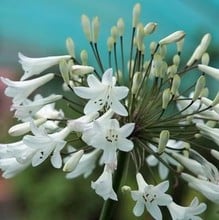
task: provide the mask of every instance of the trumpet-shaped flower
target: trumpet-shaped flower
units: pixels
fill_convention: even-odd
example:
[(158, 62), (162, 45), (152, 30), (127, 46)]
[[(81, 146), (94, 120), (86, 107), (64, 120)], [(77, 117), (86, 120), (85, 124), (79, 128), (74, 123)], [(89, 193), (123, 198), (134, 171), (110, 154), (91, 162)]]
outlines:
[(207, 198), (215, 203), (219, 204), (219, 185), (218, 183), (214, 183), (209, 181), (205, 179), (201, 179), (197, 178), (185, 173), (182, 173), (181, 176), (184, 180), (188, 182), (188, 185), (201, 193)]
[(91, 187), (95, 190), (97, 194), (101, 196), (104, 200), (110, 199), (114, 200), (118, 200), (117, 197), (117, 196), (113, 189), (112, 184), (112, 169), (106, 165), (105, 164), (104, 170), (100, 177), (94, 182), (91, 183)]
[(136, 204), (133, 210), (133, 212), (136, 216), (140, 216), (143, 214), (145, 207), (149, 213), (157, 220), (161, 220), (162, 219), (162, 215), (159, 206), (168, 206), (172, 201), (171, 195), (165, 194), (169, 186), (169, 182), (165, 181), (161, 183), (156, 186), (150, 185), (147, 184), (140, 173), (137, 173), (136, 178), (138, 186), (138, 190), (131, 191), (131, 195), (134, 201), (136, 201)]
[(207, 207), (205, 203), (199, 203), (199, 201), (197, 197), (195, 197), (192, 201), (190, 205), (187, 207), (181, 206), (179, 205), (174, 202), (172, 202), (167, 206), (170, 212), (172, 219), (173, 220), (201, 220), (203, 219), (196, 215), (198, 215), (205, 211)]
[(102, 81), (101, 82), (93, 75), (89, 75), (87, 79), (87, 81), (89, 88), (85, 87), (74, 87), (74, 92), (79, 96), (86, 99), (90, 99), (86, 105), (85, 104), (84, 113), (87, 114), (92, 112), (96, 112), (102, 110), (107, 110), (111, 108), (114, 112), (120, 115), (125, 116), (128, 114), (126, 108), (118, 101), (126, 97), (128, 93), (128, 88), (124, 86), (115, 86), (116, 82), (116, 78), (113, 76), (113, 72), (112, 69), (108, 69), (103, 75), (102, 77)]
[(116, 164), (117, 160), (116, 156), (117, 150), (119, 150), (127, 152), (132, 150), (133, 146), (134, 146), (132, 141), (127, 139), (128, 136), (133, 132), (134, 128), (134, 123), (130, 123), (126, 124), (120, 128), (119, 123), (116, 119), (107, 119), (109, 120), (95, 121), (94, 120), (93, 125), (91, 128), (87, 129), (83, 132), (82, 139), (88, 144), (94, 147), (95, 148), (103, 150), (103, 162), (106, 164)]
[(24, 144), (25, 144), (29, 147), (35, 150), (35, 153), (32, 159), (32, 166), (37, 166), (47, 159), (50, 154), (51, 156), (51, 161), (52, 165), (56, 168), (60, 168), (62, 164), (62, 159), (60, 153), (60, 152), (64, 147), (66, 143), (67, 142), (63, 140), (69, 135), (70, 131), (71, 130), (67, 127), (66, 127), (60, 131), (49, 135), (43, 129), (39, 129), (33, 126), (32, 129), (34, 136), (30, 135), (25, 136), (23, 139)]
[(22, 75), (21, 80), (26, 80), (26, 79), (39, 74), (48, 68), (53, 66), (54, 65), (58, 64), (61, 60), (66, 60), (71, 58), (71, 56), (69, 55), (55, 56), (51, 56), (39, 58), (32, 58), (25, 56), (21, 53), (18, 53), (19, 58), (19, 62), (20, 62), (24, 71), (25, 71), (23, 77)]
[(2, 82), (6, 85), (8, 86), (5, 91), (5, 94), (8, 96), (13, 98), (13, 103), (15, 103), (17, 105), (21, 104), (31, 93), (39, 87), (45, 84), (51, 80), (54, 76), (54, 74), (50, 73), (45, 75), (34, 79), (23, 81), (13, 81), (7, 78), (1, 77)]
[[(50, 116), (54, 116), (53, 117), (55, 116), (50, 114), (58, 114), (59, 117), (59, 113), (51, 113), (51, 111), (46, 111), (45, 114), (41, 114), (43, 113), (43, 107), (44, 107), (49, 104), (53, 104), (56, 101), (62, 98), (62, 96), (61, 95), (57, 95), (53, 94), (46, 97), (44, 98), (40, 96), (36, 96), (34, 100), (35, 101), (33, 101), (26, 99), (23, 103), (22, 105), (13, 104), (11, 108), (13, 110), (15, 110), (15, 117), (19, 119), (19, 120), (26, 121), (26, 120), (35, 116), (38, 117), (50, 118)], [(49, 106), (47, 109), (48, 110)], [(45, 109), (44, 110), (45, 112)], [(57, 118), (58, 120), (58, 117)]]

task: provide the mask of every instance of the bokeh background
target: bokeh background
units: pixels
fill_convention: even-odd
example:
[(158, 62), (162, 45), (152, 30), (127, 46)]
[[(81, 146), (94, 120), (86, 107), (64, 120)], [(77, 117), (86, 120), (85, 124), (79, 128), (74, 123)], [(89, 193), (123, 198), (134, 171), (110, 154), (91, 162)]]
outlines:
[[(41, 57), (45, 56), (66, 54), (65, 43), (65, 39), (69, 36), (73, 38), (76, 44), (76, 50), (88, 48), (88, 44), (81, 29), (80, 16), (84, 13), (91, 17), (99, 16), (101, 21), (100, 44), (101, 48), (105, 48), (106, 40), (110, 32), (111, 26), (115, 24), (118, 18), (124, 17), (126, 25), (126, 34), (129, 30), (128, 27), (131, 23), (132, 6), (137, 2), (133, 0), (124, 1), (108, 0), (21, 0), (0, 0), (0, 76), (7, 76), (12, 79), (18, 78), (22, 72), (22, 70), (18, 62), (17, 54), (19, 51), (30, 57)], [(64, 219), (79, 220), (93, 220), (97, 218), (102, 203), (102, 199), (96, 196), (94, 192), (90, 188), (90, 181), (95, 180), (90, 177), (84, 181), (81, 177), (73, 181), (66, 180), (62, 172), (52, 169), (48, 162), (35, 169), (31, 168), (11, 180), (6, 180), (0, 179), (0, 220), (60, 220)], [(153, 40), (157, 40), (162, 37), (174, 31), (183, 29), (187, 33), (183, 55), (186, 62), (194, 49), (200, 41), (203, 34), (209, 32), (212, 34), (212, 42), (208, 50), (211, 56), (211, 65), (219, 68), (219, 0), (213, 0), (139, 0), (142, 6), (142, 11), (141, 20), (146, 23), (150, 21), (158, 22), (158, 29), (153, 36)], [(9, 112), (10, 101), (4, 97), (3, 91), (4, 87), (0, 83), (0, 142), (5, 143), (13, 140), (7, 134), (7, 130), (13, 122), (12, 116)], [(124, 196), (124, 201), (120, 205), (116, 219), (133, 219), (132, 210), (134, 203)], [(204, 219), (215, 220), (219, 218), (217, 206), (209, 206), (207, 214), (203, 217)], [(193, 190), (188, 193), (180, 199), (184, 204), (188, 204), (194, 194)], [(213, 89), (210, 95), (214, 96), (218, 87), (217, 83), (209, 80), (208, 83)], [(180, 190), (186, 190), (184, 185)], [(142, 217), (142, 219), (151, 219), (148, 217)]]

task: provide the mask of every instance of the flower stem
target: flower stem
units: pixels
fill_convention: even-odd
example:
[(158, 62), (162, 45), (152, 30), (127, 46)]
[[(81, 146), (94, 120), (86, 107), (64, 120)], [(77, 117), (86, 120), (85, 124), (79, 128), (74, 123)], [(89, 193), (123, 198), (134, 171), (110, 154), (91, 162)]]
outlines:
[[(113, 187), (114, 191), (118, 194), (119, 188), (121, 184), (122, 178), (124, 176), (125, 170), (127, 167), (129, 159), (129, 154), (125, 152), (121, 152), (121, 150), (118, 155), (118, 163), (116, 171), (113, 178)], [(108, 220), (112, 219), (113, 215), (113, 210), (115, 209), (116, 203), (118, 201), (116, 201), (109, 199), (105, 201), (103, 206), (101, 212), (99, 220)]]

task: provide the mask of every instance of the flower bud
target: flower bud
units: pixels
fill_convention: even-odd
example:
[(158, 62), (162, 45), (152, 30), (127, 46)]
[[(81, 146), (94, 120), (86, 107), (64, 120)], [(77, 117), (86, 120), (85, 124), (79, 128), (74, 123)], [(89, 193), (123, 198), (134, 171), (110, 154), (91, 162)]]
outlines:
[(162, 109), (166, 109), (168, 105), (170, 100), (171, 100), (172, 94), (171, 96), (171, 92), (169, 88), (168, 88), (164, 90), (162, 97)]
[(75, 49), (74, 40), (73, 42), (72, 38), (68, 37), (66, 40), (66, 47), (68, 52), (71, 57), (75, 57)]
[(218, 92), (214, 99), (215, 100), (213, 100), (211, 105), (214, 106), (218, 105), (219, 103), (219, 92)]
[(149, 23), (145, 25), (144, 29), (144, 33), (145, 35), (149, 35), (153, 33), (155, 30), (157, 26), (157, 23), (153, 22), (149, 22)]
[(207, 65), (199, 64), (198, 67), (199, 70), (213, 77), (218, 80), (219, 80), (219, 69), (208, 66)]
[(113, 39), (114, 43), (115, 43), (119, 33), (117, 26), (113, 26), (111, 29), (111, 35)]
[(131, 188), (129, 186), (125, 185), (121, 187), (122, 194), (123, 193), (130, 192), (131, 190)]
[(99, 18), (97, 16), (93, 18), (92, 23), (92, 28), (93, 38), (93, 42), (96, 43), (98, 39), (99, 31), (99, 24), (100, 26), (99, 22)]
[(142, 24), (138, 24), (137, 28), (136, 39), (137, 46), (139, 51), (142, 51), (143, 47), (144, 42), (143, 44), (144, 36), (144, 28)]
[(94, 68), (91, 66), (76, 65), (73, 65), (72, 68), (73, 74), (77, 74), (82, 75), (90, 73), (94, 71)]
[(137, 92), (140, 84), (141, 76), (141, 72), (136, 72), (133, 77), (132, 91), (131, 89), (131, 91), (134, 96)]
[(88, 54), (86, 50), (82, 50), (80, 54), (80, 58), (81, 58), (82, 65), (85, 65), (85, 67), (88, 63)]
[(181, 79), (179, 75), (177, 74), (175, 74), (173, 78), (172, 86), (171, 89), (171, 93), (174, 95), (176, 95), (178, 91), (180, 85)]
[(119, 18), (117, 22), (117, 25), (119, 36), (122, 36), (124, 33), (124, 28), (125, 24), (124, 26), (124, 20), (121, 18)]
[(133, 28), (137, 26), (138, 23), (141, 10), (141, 6), (138, 2), (137, 5), (136, 3), (133, 9), (133, 13), (132, 24)]
[[(19, 136), (23, 135), (27, 133), (31, 130), (31, 122), (26, 122), (18, 124), (17, 124), (11, 127), (8, 132), (11, 136)], [(35, 120), (32, 122), (36, 125), (34, 126), (38, 126), (44, 123), (45, 121), (46, 123), (46, 119), (44, 118), (40, 118)]]
[(63, 79), (66, 84), (69, 85), (69, 70), (67, 62), (65, 60), (61, 60), (59, 64), (59, 68)]
[(173, 59), (173, 63), (175, 66), (179, 66), (180, 61), (180, 57), (177, 53), (176, 55), (174, 55)]
[(81, 21), (83, 30), (88, 41), (91, 42), (92, 42), (91, 27), (90, 21), (89, 17), (83, 14), (81, 17)]
[(160, 137), (158, 145), (158, 149), (157, 153), (160, 154), (162, 154), (165, 150), (167, 143), (169, 139), (169, 135), (170, 135), (168, 130), (162, 130), (160, 134)]
[(114, 42), (114, 41), (113, 37), (109, 36), (111, 37), (108, 37), (107, 42), (108, 51), (111, 52), (113, 48)]
[(179, 31), (177, 31), (160, 40), (159, 43), (161, 45), (168, 44), (180, 41), (182, 39), (185, 37), (185, 32), (181, 30)]
[(219, 160), (219, 151), (217, 151), (213, 149), (211, 149), (210, 152), (212, 156), (218, 160)]
[(204, 53), (201, 58), (201, 64), (206, 65), (208, 65), (210, 60), (209, 54), (208, 53)]
[(80, 150), (74, 153), (72, 153), (72, 154), (68, 160), (66, 162), (63, 168), (63, 171), (66, 172), (70, 172), (74, 171), (78, 164), (80, 160), (84, 153), (84, 150)]
[(198, 100), (198, 98), (200, 95), (205, 86), (206, 82), (205, 78), (202, 74), (202, 76), (200, 76), (196, 83), (195, 89), (192, 99), (194, 102), (197, 98)]
[(182, 39), (176, 42), (177, 46), (177, 51), (178, 55), (180, 55), (182, 51), (184, 43), (184, 38), (182, 38)]

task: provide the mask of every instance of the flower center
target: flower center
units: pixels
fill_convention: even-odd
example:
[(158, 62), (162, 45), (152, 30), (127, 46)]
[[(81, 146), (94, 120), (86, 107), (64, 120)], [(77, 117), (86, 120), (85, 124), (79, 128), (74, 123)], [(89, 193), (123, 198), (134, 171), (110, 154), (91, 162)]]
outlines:
[(109, 129), (105, 137), (107, 141), (111, 143), (119, 141), (118, 140), (118, 134), (115, 129)]
[(147, 202), (151, 203), (156, 199), (157, 195), (152, 193), (144, 193), (143, 196), (144, 201), (147, 203), (149, 203)]

